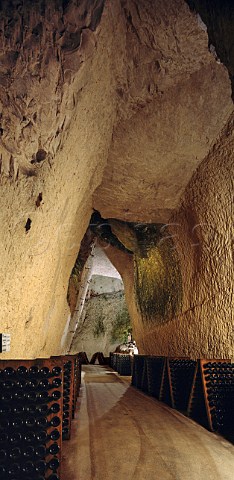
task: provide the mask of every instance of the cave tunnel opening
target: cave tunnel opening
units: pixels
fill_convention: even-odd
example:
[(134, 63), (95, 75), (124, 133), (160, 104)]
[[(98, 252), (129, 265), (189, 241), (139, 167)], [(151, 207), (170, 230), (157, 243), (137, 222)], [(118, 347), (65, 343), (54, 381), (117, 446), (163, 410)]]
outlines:
[[(118, 342), (135, 341), (130, 319), (133, 312), (129, 312), (125, 301), (124, 288), (128, 288), (127, 279), (129, 275), (128, 267), (134, 280), (134, 297), (136, 301), (136, 306), (142, 325), (147, 324), (161, 325), (171, 321), (181, 311), (182, 303), (182, 282), (179, 262), (173, 237), (168, 230), (168, 226), (164, 224), (150, 224), (120, 221), (116, 219), (103, 219), (98, 211), (94, 211), (91, 217), (89, 226), (81, 243), (80, 250), (70, 276), (67, 297), (68, 304), (71, 311), (71, 319), (69, 331), (71, 335), (70, 346), (70, 351), (88, 350), (88, 357), (95, 353), (92, 349), (97, 349), (99, 339), (100, 345), (105, 342), (104, 352), (106, 357)], [(89, 345), (85, 345), (85, 338)]]

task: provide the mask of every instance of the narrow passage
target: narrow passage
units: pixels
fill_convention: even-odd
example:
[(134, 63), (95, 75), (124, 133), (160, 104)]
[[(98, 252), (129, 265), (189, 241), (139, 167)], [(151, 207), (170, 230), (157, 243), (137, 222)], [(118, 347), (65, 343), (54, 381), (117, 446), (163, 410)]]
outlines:
[(234, 480), (234, 446), (221, 437), (208, 431), (183, 415), (137, 390), (130, 386), (128, 381), (120, 377), (107, 367), (95, 366), (83, 366), (81, 394), (79, 399), (71, 440), (63, 444), (62, 480)]

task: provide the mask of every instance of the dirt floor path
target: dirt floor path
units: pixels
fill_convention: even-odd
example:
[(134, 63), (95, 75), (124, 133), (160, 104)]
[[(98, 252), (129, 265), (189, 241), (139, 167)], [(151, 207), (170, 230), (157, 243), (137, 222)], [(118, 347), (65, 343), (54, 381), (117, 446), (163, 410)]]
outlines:
[(83, 366), (81, 393), (78, 404), (76, 418), (73, 422), (72, 440), (64, 443), (63, 449), (62, 480), (234, 480), (234, 446), (219, 436), (209, 432), (199, 425), (174, 410), (131, 387), (128, 382), (114, 373), (109, 368), (96, 366)]

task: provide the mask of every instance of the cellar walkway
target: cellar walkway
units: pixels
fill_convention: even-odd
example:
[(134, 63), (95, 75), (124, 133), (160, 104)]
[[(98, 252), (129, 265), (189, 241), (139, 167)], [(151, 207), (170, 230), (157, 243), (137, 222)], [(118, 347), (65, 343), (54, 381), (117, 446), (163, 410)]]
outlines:
[(199, 425), (172, 409), (154, 399), (131, 387), (125, 377), (120, 377), (107, 367), (95, 366), (83, 366), (81, 394), (78, 400), (78, 406), (73, 426), (72, 437), (70, 441), (63, 443), (62, 480), (234, 480), (234, 446), (219, 436), (209, 432)]

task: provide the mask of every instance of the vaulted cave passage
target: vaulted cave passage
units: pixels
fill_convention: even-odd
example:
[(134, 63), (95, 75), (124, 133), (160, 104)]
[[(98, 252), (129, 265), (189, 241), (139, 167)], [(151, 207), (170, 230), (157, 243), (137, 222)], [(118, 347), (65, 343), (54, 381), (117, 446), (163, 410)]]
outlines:
[(233, 107), (234, 51), (233, 47), (234, 7), (232, 0), (57, 0), (49, 1), (3, 0), (0, 4), (0, 297), (0, 480), (145, 480), (233, 480), (234, 443), (233, 224), (234, 111)]

